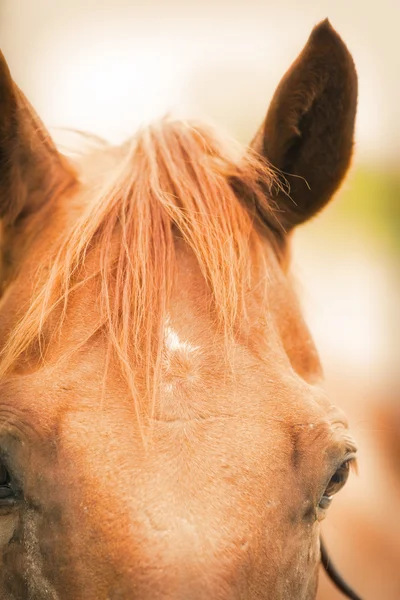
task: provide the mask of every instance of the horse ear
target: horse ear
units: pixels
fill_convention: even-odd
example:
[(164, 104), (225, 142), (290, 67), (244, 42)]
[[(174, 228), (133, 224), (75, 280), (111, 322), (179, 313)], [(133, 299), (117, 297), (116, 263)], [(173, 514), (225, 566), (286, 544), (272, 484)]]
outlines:
[(58, 152), (44, 126), (29, 103), (13, 81), (4, 57), (0, 51), (0, 217), (8, 224), (13, 223), (20, 216), (32, 213), (39, 209), (50, 196), (69, 184), (74, 178), (73, 172), (66, 160)]
[(353, 60), (346, 46), (327, 19), (314, 28), (307, 43), (302, 52), (282, 79), (274, 95), (265, 120), (252, 143), (252, 147), (277, 169), (282, 185), (274, 198), (276, 207), (271, 218), (271, 211), (265, 210), (264, 218), (274, 228), (286, 232), (316, 214), (329, 200), (340, 184), (347, 171), (352, 155), (357, 98), (357, 76)]

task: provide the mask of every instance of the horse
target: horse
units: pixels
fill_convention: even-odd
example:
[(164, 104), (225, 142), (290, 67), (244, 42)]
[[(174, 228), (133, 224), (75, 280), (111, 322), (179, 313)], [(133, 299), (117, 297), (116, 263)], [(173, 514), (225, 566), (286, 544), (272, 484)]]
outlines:
[[(323, 526), (323, 538), (341, 574), (357, 591), (369, 600), (397, 600), (400, 596), (400, 576), (398, 567), (400, 559), (400, 524), (396, 516), (400, 500), (399, 455), (398, 403), (393, 388), (387, 385), (387, 380), (371, 385), (371, 381), (349, 381), (349, 377), (335, 375), (329, 385), (327, 376), (327, 385), (345, 407), (351, 423), (358, 425), (356, 430), (357, 442), (362, 458), (358, 477), (351, 478), (344, 494), (340, 494)], [(317, 600), (342, 600), (343, 596), (322, 573), (320, 579)]]
[(129, 141), (118, 147), (104, 145), (75, 160), (61, 153), (12, 77), (2, 55), (0, 63), (0, 214), (1, 218), (0, 399), (0, 600), (142, 600), (315, 599), (320, 561), (320, 524), (356, 461), (356, 447), (344, 415), (324, 392), (322, 367), (294, 291), (290, 273), (290, 244), (294, 230), (322, 210), (340, 186), (352, 160), (358, 79), (351, 53), (327, 19), (313, 29), (304, 49), (281, 80), (261, 126), (250, 145), (244, 149), (206, 124), (167, 117), (140, 129)]

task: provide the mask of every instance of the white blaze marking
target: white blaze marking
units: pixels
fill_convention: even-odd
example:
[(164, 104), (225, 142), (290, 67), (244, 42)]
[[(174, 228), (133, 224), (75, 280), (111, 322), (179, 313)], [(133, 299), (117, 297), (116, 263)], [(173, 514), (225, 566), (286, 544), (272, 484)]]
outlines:
[(177, 333), (168, 325), (165, 330), (165, 344), (168, 349), (172, 352), (183, 351), (189, 354), (194, 352), (199, 349), (199, 346), (195, 346), (186, 341), (181, 341)]

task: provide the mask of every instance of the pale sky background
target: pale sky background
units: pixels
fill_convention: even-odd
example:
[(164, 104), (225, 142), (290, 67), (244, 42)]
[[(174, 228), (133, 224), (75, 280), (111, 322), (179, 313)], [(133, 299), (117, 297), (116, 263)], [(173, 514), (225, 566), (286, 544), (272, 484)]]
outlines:
[[(264, 116), (270, 99), (280, 78), (303, 47), (313, 26), (327, 16), (345, 41), (354, 56), (360, 79), (357, 131), (356, 163), (367, 162), (396, 167), (400, 161), (400, 0), (285, 0), (204, 0), (200, 2), (169, 0), (138, 2), (134, 0), (0, 0), (0, 45), (8, 61), (15, 79), (49, 127), (73, 127), (99, 134), (113, 142), (119, 142), (130, 136), (140, 124), (176, 108), (210, 117), (245, 142), (251, 138)], [(334, 358), (340, 370), (383, 377), (394, 354), (388, 340), (388, 298), (392, 298), (391, 277), (385, 270), (385, 264), (364, 241), (344, 228), (343, 236), (331, 247), (315, 249), (314, 237), (299, 237), (297, 257), (300, 275), (304, 282), (306, 311), (319, 347), (328, 364)]]
[(10, 64), (16, 79), (48, 125), (76, 127), (98, 133), (113, 141), (120, 141), (131, 134), (139, 124), (176, 107), (190, 107), (216, 119), (231, 132), (244, 138), (257, 128), (279, 79), (304, 45), (312, 27), (323, 18), (328, 17), (347, 43), (355, 59), (360, 79), (360, 94), (357, 137), (359, 158), (394, 162), (400, 155), (400, 45), (398, 38), (400, 18), (400, 0), (285, 0), (203, 0), (199, 2), (176, 0), (64, 0), (0, 0), (0, 45)]

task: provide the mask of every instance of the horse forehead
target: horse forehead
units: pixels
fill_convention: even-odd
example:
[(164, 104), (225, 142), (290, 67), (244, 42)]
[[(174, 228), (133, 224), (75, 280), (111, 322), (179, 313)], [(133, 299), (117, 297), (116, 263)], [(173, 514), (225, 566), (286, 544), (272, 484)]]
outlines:
[(321, 418), (324, 401), (320, 391), (304, 382), (300, 376), (293, 372), (280, 344), (275, 344), (271, 340), (271, 347), (260, 354), (253, 352), (252, 344), (235, 343), (227, 344), (225, 340), (214, 336), (212, 344), (205, 328), (200, 327), (195, 329), (182, 327), (168, 317), (165, 329), (160, 396), (154, 416), (158, 419), (177, 423), (191, 420), (213, 418), (234, 418), (241, 419), (245, 416), (257, 422), (261, 415), (284, 417), (287, 423), (299, 421), (299, 415), (314, 422)]
[(164, 346), (167, 354), (171, 356), (175, 353), (181, 353), (188, 357), (193, 354), (197, 351), (200, 350), (200, 346), (194, 345), (186, 340), (181, 338), (175, 329), (173, 329), (167, 320), (166, 330), (165, 331)]

